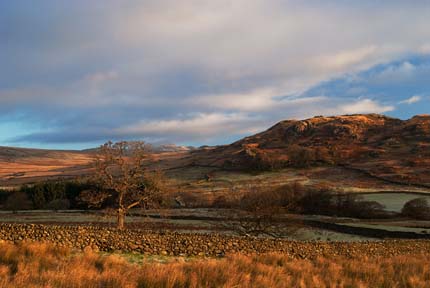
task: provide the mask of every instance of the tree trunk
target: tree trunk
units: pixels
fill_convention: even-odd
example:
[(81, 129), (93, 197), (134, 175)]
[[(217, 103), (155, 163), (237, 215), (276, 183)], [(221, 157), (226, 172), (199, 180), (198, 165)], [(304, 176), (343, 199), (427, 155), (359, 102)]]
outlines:
[(124, 229), (125, 221), (125, 213), (124, 209), (120, 208), (118, 209), (117, 220), (117, 228), (121, 230)]

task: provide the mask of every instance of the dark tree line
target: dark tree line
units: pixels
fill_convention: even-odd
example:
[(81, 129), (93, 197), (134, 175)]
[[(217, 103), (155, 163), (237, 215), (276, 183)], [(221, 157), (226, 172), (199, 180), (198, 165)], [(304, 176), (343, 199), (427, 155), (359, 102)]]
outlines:
[(22, 185), (19, 189), (11, 191), (5, 190), (0, 191), (0, 205), (7, 209), (12, 210), (41, 209), (51, 209), (55, 210), (66, 209), (84, 209), (88, 207), (88, 205), (79, 200), (79, 196), (81, 192), (93, 188), (94, 185), (87, 181), (70, 180), (68, 181), (46, 181), (29, 185)]

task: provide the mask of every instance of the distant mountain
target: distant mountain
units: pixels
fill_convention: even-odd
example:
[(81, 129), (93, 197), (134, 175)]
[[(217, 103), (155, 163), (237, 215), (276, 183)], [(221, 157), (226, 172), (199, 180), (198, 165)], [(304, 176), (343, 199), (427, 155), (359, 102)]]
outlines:
[(194, 154), (194, 163), (233, 169), (258, 169), (262, 170), (285, 167), (309, 167), (321, 165), (336, 165), (359, 170), (370, 175), (390, 181), (406, 184), (425, 185), (430, 186), (430, 115), (418, 115), (408, 120), (402, 120), (376, 114), (360, 114), (328, 117), (319, 116), (304, 120), (288, 120), (282, 121), (265, 131), (252, 136), (247, 137), (232, 144), (218, 147), (204, 151), (199, 151)]
[[(152, 153), (175, 152), (183, 152), (195, 150), (196, 148), (192, 146), (181, 146), (173, 144), (149, 144), (151, 149), (147, 150)], [(81, 151), (81, 152), (88, 153), (93, 153), (97, 152), (99, 148), (89, 148), (91, 149), (86, 149)]]
[(173, 144), (163, 144), (159, 145), (152, 145), (151, 151), (156, 152), (182, 152), (195, 150), (196, 148), (192, 146), (180, 146)]

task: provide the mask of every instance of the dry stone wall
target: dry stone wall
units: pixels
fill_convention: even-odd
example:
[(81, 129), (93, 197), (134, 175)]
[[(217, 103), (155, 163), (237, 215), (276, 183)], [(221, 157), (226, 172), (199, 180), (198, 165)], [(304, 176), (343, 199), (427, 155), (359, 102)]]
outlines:
[(339, 242), (303, 242), (274, 239), (246, 237), (238, 237), (215, 234), (190, 234), (168, 233), (156, 233), (142, 230), (132, 229), (120, 231), (112, 228), (93, 226), (75, 226), (28, 224), (12, 224), (0, 223), (0, 240), (13, 242), (28, 241), (45, 241), (54, 243), (58, 245), (82, 249), (89, 247), (97, 250), (110, 252), (111, 251), (134, 252), (148, 254), (183, 256), (222, 256), (228, 253), (243, 253), (247, 254), (273, 252), (281, 252), (294, 258), (313, 258), (321, 256), (341, 256), (352, 257), (365, 255), (372, 256), (387, 256), (423, 253), (430, 253), (430, 240), (401, 240), (358, 242), (351, 243)]

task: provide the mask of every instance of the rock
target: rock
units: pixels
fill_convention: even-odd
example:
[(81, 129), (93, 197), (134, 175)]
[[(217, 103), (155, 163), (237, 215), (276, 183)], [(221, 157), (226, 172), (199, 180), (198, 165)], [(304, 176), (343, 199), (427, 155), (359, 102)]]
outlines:
[(145, 254), (174, 255), (186, 256), (191, 255), (202, 257), (207, 256), (222, 257), (229, 253), (243, 253), (247, 254), (254, 253), (279, 252), (288, 254), (291, 258), (310, 259), (322, 256), (334, 256), (355, 257), (359, 255), (378, 256), (384, 256), (426, 253), (430, 250), (430, 241), (408, 240), (396, 240), (373, 242), (354, 242), (350, 243), (332, 242), (300, 242), (247, 237), (233, 237), (214, 234), (205, 234), (151, 233), (139, 229), (122, 231), (104, 227), (90, 226), (66, 226), (15, 224), (0, 223), (0, 242), (9, 241), (18, 243), (25, 240), (32, 241), (46, 241), (55, 243), (60, 246), (82, 249), (86, 252), (90, 249), (94, 251), (126, 251)]

